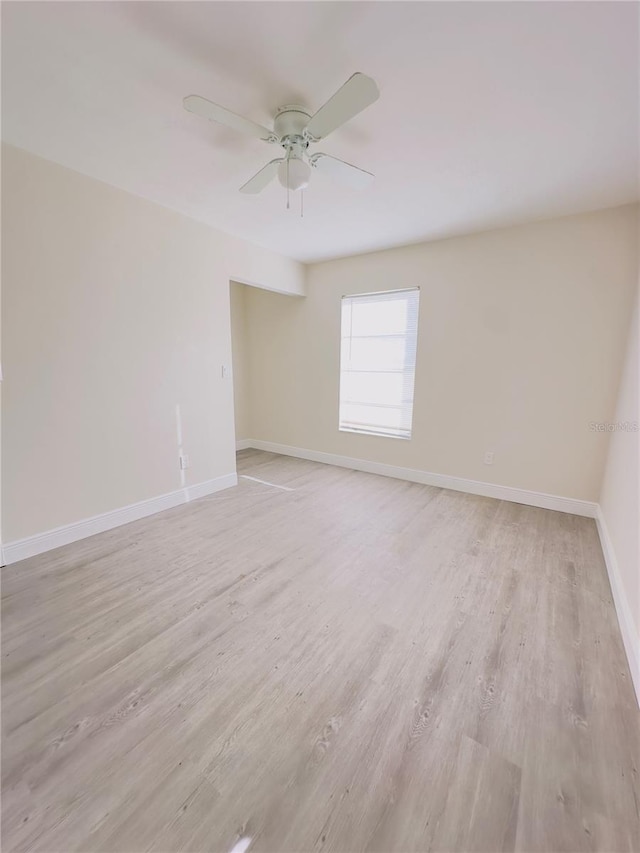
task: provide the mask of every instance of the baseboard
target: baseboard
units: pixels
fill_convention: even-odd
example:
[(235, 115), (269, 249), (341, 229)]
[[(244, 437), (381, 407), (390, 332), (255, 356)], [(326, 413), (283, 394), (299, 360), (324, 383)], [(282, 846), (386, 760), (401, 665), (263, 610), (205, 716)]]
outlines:
[(365, 460), (258, 440), (248, 440), (245, 446), (262, 450), (356, 470), (462, 492), (588, 517), (595, 519), (598, 505), (594, 502), (575, 499), (446, 475), (396, 466)]
[(4, 544), (2, 551), (3, 565), (7, 565), (114, 528), (177, 506), (233, 486), (237, 485), (237, 474), (232, 473), (159, 496), (145, 500), (39, 534)]
[(236, 451), (239, 451), (251, 448), (253, 445), (251, 439), (245, 439), (236, 441)]
[(237, 485), (238, 481), (236, 472), (186, 487), (186, 503)]
[(637, 636), (629, 602), (625, 593), (620, 577), (620, 573), (615, 552), (601, 508), (598, 506), (596, 522), (609, 579), (623, 642), (639, 707), (640, 707), (640, 638)]

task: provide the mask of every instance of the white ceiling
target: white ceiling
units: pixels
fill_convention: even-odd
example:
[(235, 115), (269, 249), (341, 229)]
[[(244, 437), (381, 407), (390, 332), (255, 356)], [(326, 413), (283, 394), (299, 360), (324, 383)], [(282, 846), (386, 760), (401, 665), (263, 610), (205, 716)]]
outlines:
[[(625, 203), (638, 198), (638, 7), (637, 3), (330, 2), (105, 2), (3, 2), (2, 7), (2, 131), (5, 141), (302, 261), (311, 261)], [(373, 188), (360, 193), (332, 185), (327, 177), (315, 173), (305, 199), (305, 219), (285, 209), (284, 191), (276, 182), (259, 196), (242, 196), (237, 189), (280, 150), (184, 112), (181, 98), (194, 92), (267, 125), (280, 104), (301, 103), (315, 110), (356, 70), (372, 76), (380, 87), (381, 99), (316, 147), (377, 174)]]

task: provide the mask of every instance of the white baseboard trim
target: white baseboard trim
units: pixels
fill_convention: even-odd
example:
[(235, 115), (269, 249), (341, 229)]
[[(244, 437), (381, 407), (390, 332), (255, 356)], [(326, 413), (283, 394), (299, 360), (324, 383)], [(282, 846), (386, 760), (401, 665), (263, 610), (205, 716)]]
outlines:
[(216, 478), (186, 487), (186, 503), (195, 500), (237, 485), (238, 481), (237, 473), (233, 472)]
[(236, 451), (239, 451), (251, 448), (253, 446), (251, 439), (245, 439), (236, 441)]
[(630, 605), (622, 584), (617, 560), (605, 519), (600, 506), (598, 506), (596, 522), (603, 552), (623, 642), (639, 707), (640, 707), (640, 639), (637, 635), (632, 616)]
[(154, 514), (222, 490), (237, 485), (237, 476), (235, 472), (153, 498), (145, 500), (29, 537), (4, 544), (2, 551), (3, 565), (8, 565), (27, 558)]
[(437, 487), (568, 513), (592, 518), (596, 517), (598, 505), (593, 502), (542, 493), (538, 492), (413, 469), (401, 467), (365, 460), (289, 446), (266, 441), (249, 439), (246, 446), (275, 453), (333, 465)]

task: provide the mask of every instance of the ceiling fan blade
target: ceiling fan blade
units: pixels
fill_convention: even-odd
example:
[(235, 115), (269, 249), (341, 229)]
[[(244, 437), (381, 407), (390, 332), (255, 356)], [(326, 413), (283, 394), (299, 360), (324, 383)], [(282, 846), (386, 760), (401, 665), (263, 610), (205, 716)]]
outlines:
[(205, 118), (214, 121), (238, 131), (270, 142), (276, 140), (275, 133), (247, 118), (238, 115), (223, 107), (197, 95), (189, 95), (183, 99), (184, 109)]
[(305, 131), (307, 135), (317, 141), (325, 137), (337, 128), (348, 121), (378, 99), (379, 91), (373, 79), (361, 73), (355, 73), (329, 100), (326, 104), (319, 109), (310, 120)]
[(240, 192), (244, 193), (255, 194), (261, 192), (277, 174), (278, 166), (285, 158), (280, 158), (272, 160), (268, 163), (259, 171), (246, 183), (240, 188)]
[(343, 161), (326, 154), (316, 153), (309, 158), (311, 164), (316, 170), (325, 174), (339, 182), (354, 189), (364, 189), (370, 185), (374, 179), (374, 175), (368, 172)]

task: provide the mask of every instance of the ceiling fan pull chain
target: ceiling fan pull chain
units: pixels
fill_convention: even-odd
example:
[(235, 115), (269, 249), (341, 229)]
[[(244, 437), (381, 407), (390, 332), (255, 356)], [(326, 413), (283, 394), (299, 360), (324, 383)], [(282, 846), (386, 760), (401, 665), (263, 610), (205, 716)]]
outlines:
[(300, 211), (300, 217), (303, 218), (304, 214), (304, 190), (302, 189), (300, 193), (301, 200)]
[(287, 174), (286, 178), (287, 188), (287, 202), (286, 206), (287, 210), (290, 209), (290, 188), (289, 183), (290, 185), (289, 176), (289, 152), (287, 152), (286, 167)]

